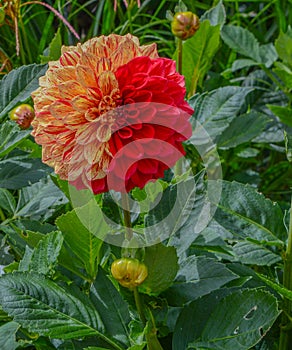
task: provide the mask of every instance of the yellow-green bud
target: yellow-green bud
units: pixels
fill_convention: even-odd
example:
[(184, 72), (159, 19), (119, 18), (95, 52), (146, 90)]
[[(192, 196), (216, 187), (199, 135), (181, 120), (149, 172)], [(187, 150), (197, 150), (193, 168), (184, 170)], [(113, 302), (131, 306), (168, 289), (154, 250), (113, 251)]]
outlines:
[(10, 119), (14, 121), (19, 125), (21, 129), (27, 129), (30, 127), (31, 123), (34, 118), (35, 115), (33, 107), (27, 104), (21, 104), (10, 111), (9, 115)]
[(198, 16), (197, 16), (193, 13), (189, 11), (187, 12), (179, 12), (175, 14), (173, 20), (171, 24), (172, 33), (177, 37), (180, 39), (185, 40), (193, 36), (197, 30), (198, 30), (200, 25)]
[(112, 263), (111, 270), (113, 277), (123, 286), (127, 288), (132, 289), (142, 284), (148, 275), (148, 271), (146, 265), (137, 259), (131, 258), (121, 258), (116, 260)]

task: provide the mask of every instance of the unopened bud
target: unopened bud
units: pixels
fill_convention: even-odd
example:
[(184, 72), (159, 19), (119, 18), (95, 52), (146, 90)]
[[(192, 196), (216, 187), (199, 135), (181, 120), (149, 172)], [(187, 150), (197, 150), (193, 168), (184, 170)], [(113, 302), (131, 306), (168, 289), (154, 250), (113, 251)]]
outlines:
[(21, 104), (13, 109), (9, 114), (10, 119), (14, 121), (19, 125), (21, 129), (27, 129), (30, 127), (31, 123), (34, 118), (35, 115), (34, 110), (30, 105), (26, 104)]
[(127, 288), (131, 289), (138, 286), (142, 284), (148, 275), (148, 271), (146, 265), (137, 259), (131, 258), (123, 258), (116, 260), (112, 263), (111, 270), (113, 277), (123, 286)]
[(172, 33), (177, 37), (180, 39), (185, 40), (193, 36), (197, 30), (198, 30), (200, 25), (198, 16), (197, 16), (193, 13), (189, 11), (187, 12), (179, 12), (175, 14), (171, 24)]

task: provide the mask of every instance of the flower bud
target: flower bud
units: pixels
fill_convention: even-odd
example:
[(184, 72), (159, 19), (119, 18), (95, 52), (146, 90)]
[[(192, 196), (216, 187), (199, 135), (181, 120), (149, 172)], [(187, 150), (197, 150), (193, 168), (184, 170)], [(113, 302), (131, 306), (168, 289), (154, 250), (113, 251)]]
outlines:
[(142, 284), (148, 275), (148, 273), (146, 265), (137, 259), (131, 258), (123, 258), (116, 260), (112, 263), (111, 270), (113, 277), (123, 286), (127, 288), (131, 289), (138, 286)]
[(177, 37), (180, 39), (185, 40), (193, 36), (200, 26), (199, 19), (194, 13), (187, 11), (189, 12), (179, 12), (175, 14), (171, 24), (172, 33)]
[(34, 115), (34, 110), (30, 105), (26, 104), (21, 104), (13, 109), (9, 114), (10, 119), (14, 121), (19, 125), (21, 129), (27, 129), (30, 127), (31, 123), (34, 118), (35, 114)]

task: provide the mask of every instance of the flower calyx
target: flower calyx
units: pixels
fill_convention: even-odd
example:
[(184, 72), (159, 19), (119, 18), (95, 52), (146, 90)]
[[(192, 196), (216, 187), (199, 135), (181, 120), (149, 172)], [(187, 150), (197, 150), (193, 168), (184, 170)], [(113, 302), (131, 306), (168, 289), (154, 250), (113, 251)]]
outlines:
[(142, 284), (148, 275), (148, 271), (146, 265), (137, 259), (133, 258), (121, 258), (114, 261), (111, 266), (111, 271), (114, 278), (123, 286), (127, 288), (132, 289)]
[(174, 16), (171, 25), (171, 29), (173, 34), (178, 38), (184, 40), (191, 38), (196, 32), (199, 28), (200, 24), (198, 16), (193, 13), (189, 11), (185, 12), (177, 12)]
[(10, 111), (9, 115), (10, 119), (14, 121), (19, 125), (21, 129), (27, 129), (30, 127), (31, 123), (35, 116), (34, 110), (33, 107), (27, 104), (21, 104)]

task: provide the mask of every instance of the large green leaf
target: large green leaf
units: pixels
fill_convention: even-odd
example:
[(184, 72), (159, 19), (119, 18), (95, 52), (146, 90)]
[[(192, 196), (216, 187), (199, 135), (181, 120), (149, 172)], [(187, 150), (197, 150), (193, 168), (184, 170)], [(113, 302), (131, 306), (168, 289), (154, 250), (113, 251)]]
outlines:
[(110, 280), (106, 275), (103, 269), (100, 268), (95, 281), (91, 288), (90, 293), (90, 298), (99, 314), (101, 315), (102, 320), (105, 327), (106, 334), (110, 336), (128, 346), (129, 346), (129, 334), (128, 325), (130, 321), (130, 317), (129, 308), (127, 304), (123, 299), (121, 295), (113, 284)]
[[(101, 258), (100, 253), (103, 241), (96, 236), (97, 232), (103, 230), (107, 232), (108, 228), (106, 224), (102, 225), (102, 220), (99, 224), (95, 211), (92, 211), (92, 206), (90, 202), (82, 207), (73, 210), (59, 217), (56, 221), (57, 226), (64, 233), (64, 240), (66, 244), (83, 263), (86, 271), (91, 278), (94, 279), (97, 271), (98, 264)], [(89, 225), (87, 228), (80, 220), (80, 218), (87, 217), (89, 221)]]
[(251, 290), (238, 291), (223, 297), (218, 293), (204, 297), (193, 302), (186, 307), (181, 314), (177, 323), (173, 344), (175, 349), (184, 350), (184, 349), (235, 350), (233, 349), (247, 350), (251, 348), (260, 341), (273, 324), (279, 314), (276, 298), (271, 294), (262, 290), (253, 289)]
[(201, 24), (199, 29), (193, 37), (183, 43), (183, 65), (182, 72), (185, 77), (186, 83), (186, 87), (188, 92), (188, 96), (191, 96), (195, 93), (197, 85), (202, 85), (203, 80), (211, 65), (214, 56), (219, 47), (220, 37), (220, 25), (212, 26), (208, 20), (206, 20)]
[(0, 279), (0, 301), (2, 308), (20, 324), (31, 332), (35, 332), (45, 336), (62, 339), (77, 338), (88, 335), (100, 336), (104, 331), (104, 326), (98, 313), (89, 305), (84, 304), (80, 299), (70, 294), (64, 289), (42, 275), (34, 273), (27, 273), (15, 272), (17, 273), (4, 275)]
[(291, 119), (292, 113), (292, 108), (287, 107), (285, 106), (281, 106), (268, 104), (267, 106), (282, 122), (290, 127), (292, 127), (292, 117)]
[(278, 245), (282, 246), (284, 243), (280, 240), (285, 240), (287, 235), (284, 223), (283, 213), (279, 205), (266, 198), (255, 190), (252, 186), (234, 182), (222, 181), (222, 190), (221, 199), (214, 217), (219, 223), (233, 234), (235, 238), (248, 238), (258, 242)]
[(271, 120), (268, 116), (262, 113), (252, 110), (250, 113), (238, 116), (231, 122), (227, 129), (218, 137), (217, 142), (218, 147), (223, 149), (227, 149), (238, 146), (243, 143), (247, 142), (260, 135), (267, 125)]
[(21, 130), (17, 124), (13, 122), (9, 121), (7, 121), (1, 125), (0, 132), (0, 158), (1, 158), (11, 151), (13, 149), (24, 139), (30, 134), (30, 130)]
[(48, 65), (41, 65), (31, 64), (33, 65), (23, 66), (8, 73), (0, 82), (0, 118), (4, 117), (17, 103), (22, 102), (28, 99), (33, 91), (36, 90), (39, 84), (39, 77), (45, 74)]
[(149, 293), (158, 294), (165, 290), (172, 285), (178, 271), (178, 267), (176, 251), (174, 247), (167, 247), (162, 244), (158, 244), (146, 248), (144, 262), (148, 269), (148, 276), (144, 283), (142, 284), (141, 289)]
[(44, 236), (43, 240), (40, 240), (37, 246), (29, 257), (28, 261), (25, 261), (25, 257), (20, 263), (20, 267), (19, 270), (24, 271), (33, 271), (45, 275), (51, 272), (56, 264), (58, 256), (62, 247), (63, 241), (63, 237), (60, 232), (56, 231), (57, 232), (52, 232)]
[(173, 286), (168, 289), (166, 293), (169, 302), (174, 305), (181, 305), (190, 301), (194, 300), (215, 290), (218, 289), (227, 283), (239, 277), (231, 271), (222, 263), (215, 261), (214, 259), (203, 257), (189, 256), (181, 264), (176, 280)]
[(7, 323), (0, 327), (0, 346), (1, 350), (15, 350), (19, 345), (16, 341), (16, 337), (15, 335), (20, 326), (18, 323), (12, 321)]
[[(213, 139), (213, 140), (225, 130), (240, 111), (245, 101), (245, 97), (253, 90), (248, 87), (227, 86), (212, 91), (208, 93), (198, 94), (193, 97), (189, 102), (195, 111), (191, 121), (195, 126), (195, 130), (189, 141), (195, 144), (201, 144), (209, 142), (209, 138)], [(196, 125), (197, 120), (201, 125)], [(202, 127), (204, 128), (202, 133)]]

